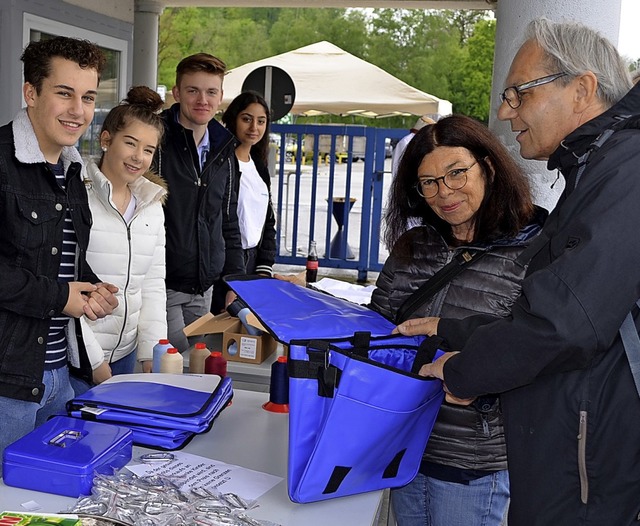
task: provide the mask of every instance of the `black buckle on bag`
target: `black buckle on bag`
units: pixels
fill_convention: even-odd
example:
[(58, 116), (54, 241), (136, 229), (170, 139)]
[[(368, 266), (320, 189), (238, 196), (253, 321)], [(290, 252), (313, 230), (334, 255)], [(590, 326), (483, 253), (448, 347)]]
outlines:
[(328, 342), (319, 340), (314, 340), (309, 342), (307, 349), (307, 353), (309, 357), (309, 365), (315, 372), (314, 376), (318, 382), (318, 396), (330, 398), (333, 398), (337, 386), (339, 381), (340, 373), (339, 369), (329, 364), (329, 358), (330, 346)]
[(307, 343), (307, 353), (309, 360), (300, 360), (290, 359), (288, 362), (288, 372), (290, 378), (310, 379), (318, 381), (318, 396), (333, 398), (335, 390), (338, 386), (341, 375), (341, 370), (329, 363), (330, 344), (328, 342), (319, 340), (314, 340)]
[(328, 368), (319, 368), (317, 377), (318, 381), (318, 396), (330, 398), (334, 397), (335, 390), (338, 385), (340, 374), (340, 370), (333, 366), (329, 366)]

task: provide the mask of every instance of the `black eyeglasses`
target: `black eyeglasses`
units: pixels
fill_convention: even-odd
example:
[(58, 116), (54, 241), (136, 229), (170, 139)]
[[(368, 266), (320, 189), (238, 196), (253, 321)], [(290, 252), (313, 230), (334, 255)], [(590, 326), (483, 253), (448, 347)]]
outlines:
[(416, 184), (416, 190), (421, 196), (427, 199), (435, 197), (439, 191), (439, 182), (442, 181), (446, 187), (452, 190), (458, 190), (464, 187), (467, 182), (467, 172), (479, 162), (477, 160), (467, 168), (457, 168), (450, 171), (443, 176), (434, 178), (420, 178)]
[(506, 102), (513, 109), (517, 109), (522, 103), (522, 97), (521, 92), (525, 90), (544, 85), (552, 82), (568, 74), (564, 72), (561, 72), (540, 78), (515, 86), (507, 87), (500, 95), (501, 102)]

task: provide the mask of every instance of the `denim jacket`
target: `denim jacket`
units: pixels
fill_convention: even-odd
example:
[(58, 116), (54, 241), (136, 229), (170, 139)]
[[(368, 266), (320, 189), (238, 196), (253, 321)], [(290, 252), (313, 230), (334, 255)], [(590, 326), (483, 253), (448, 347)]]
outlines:
[[(91, 219), (83, 177), (83, 169), (80, 155), (74, 147), (63, 148), (62, 158), (67, 176), (66, 191), (60, 188), (40, 149), (26, 110), (22, 110), (12, 122), (0, 128), (0, 289), (0, 396), (39, 403), (43, 395), (44, 387), (42, 382), (48, 331), (51, 317), (61, 314), (68, 300), (69, 284), (58, 281), (65, 212), (68, 204), (77, 238), (76, 278), (83, 281), (98, 281), (84, 260), (89, 238)], [(78, 367), (86, 361), (77, 344), (74, 320), (70, 320), (68, 329), (69, 360), (71, 365)]]

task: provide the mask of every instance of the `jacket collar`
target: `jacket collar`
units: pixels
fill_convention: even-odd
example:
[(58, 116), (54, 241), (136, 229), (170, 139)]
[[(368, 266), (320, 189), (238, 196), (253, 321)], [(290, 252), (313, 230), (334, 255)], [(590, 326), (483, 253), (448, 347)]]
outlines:
[[(34, 164), (47, 162), (40, 148), (32, 125), (26, 109), (22, 109), (16, 116), (12, 122), (12, 129), (14, 138), (15, 150), (15, 154), (18, 161), (24, 164)], [(61, 157), (66, 172), (70, 164), (76, 162), (82, 164), (82, 159), (79, 153), (75, 147), (64, 146), (62, 150)]]
[(640, 113), (640, 83), (638, 83), (618, 102), (601, 114), (587, 122), (575, 130), (564, 139), (556, 150), (550, 157), (547, 164), (549, 170), (559, 169), (563, 171), (576, 165), (577, 159), (585, 153), (593, 142), (601, 133), (623, 117)]
[[(214, 118), (208, 123), (207, 128), (209, 133), (210, 151), (216, 154), (222, 150), (226, 146), (230, 143), (235, 147), (238, 142), (234, 135)], [(181, 125), (178, 118), (180, 109), (180, 103), (174, 103), (171, 107), (163, 112), (167, 126), (176, 130), (183, 130), (192, 136), (193, 131)]]
[[(150, 172), (148, 172), (130, 185), (131, 192), (139, 202), (141, 207), (156, 201), (164, 203), (167, 195), (167, 189), (166, 184), (162, 178)], [(94, 161), (90, 161), (87, 165), (87, 173), (90, 184), (96, 188), (98, 197), (107, 204), (110, 196), (112, 192), (111, 183), (105, 175), (100, 170)]]

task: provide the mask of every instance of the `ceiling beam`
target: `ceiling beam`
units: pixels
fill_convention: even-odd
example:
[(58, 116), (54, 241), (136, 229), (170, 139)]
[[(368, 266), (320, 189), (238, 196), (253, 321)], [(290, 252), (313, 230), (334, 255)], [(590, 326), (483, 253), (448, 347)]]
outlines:
[(186, 7), (190, 6), (209, 7), (309, 7), (317, 8), (322, 7), (329, 7), (346, 8), (351, 7), (388, 8), (443, 9), (453, 10), (470, 9), (495, 9), (497, 0), (315, 0), (311, 2), (307, 0), (270, 0), (266, 6), (264, 0), (161, 0), (165, 7)]

